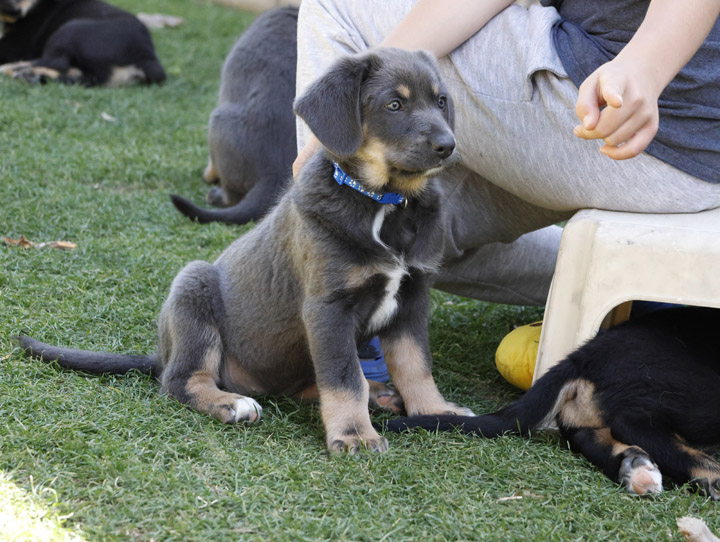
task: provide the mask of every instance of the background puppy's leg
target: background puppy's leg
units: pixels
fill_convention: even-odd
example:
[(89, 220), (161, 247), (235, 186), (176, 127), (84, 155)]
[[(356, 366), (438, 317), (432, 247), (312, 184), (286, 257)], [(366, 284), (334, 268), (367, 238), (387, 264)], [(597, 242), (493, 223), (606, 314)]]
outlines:
[(368, 381), (364, 378), (357, 354), (354, 321), (351, 315), (341, 302), (306, 302), (303, 311), (303, 317), (307, 331), (311, 355), (315, 369), (320, 400), (320, 409), (326, 432), (327, 449), (332, 453), (345, 451), (353, 453), (364, 447), (372, 451), (386, 451), (388, 446), (387, 439), (380, 436), (371, 424), (368, 410), (369, 392)]
[(412, 271), (410, 279), (403, 282), (399, 295), (399, 304), (396, 318), (388, 329), (380, 334), (381, 343), (393, 384), (402, 396), (407, 414), (411, 416), (426, 414), (454, 414), (472, 416), (472, 411), (446, 401), (438, 390), (431, 372), (431, 358), (428, 339), (427, 322), (429, 311), (429, 289), (425, 275)]
[(262, 412), (260, 405), (251, 398), (221, 390), (218, 385), (221, 381), (221, 368), (225, 360), (220, 330), (224, 319), (224, 308), (216, 268), (205, 262), (193, 262), (181, 271), (173, 282), (170, 295), (163, 308), (159, 324), (161, 358), (166, 364), (162, 374), (162, 389), (180, 401), (225, 423), (254, 422), (260, 419)]

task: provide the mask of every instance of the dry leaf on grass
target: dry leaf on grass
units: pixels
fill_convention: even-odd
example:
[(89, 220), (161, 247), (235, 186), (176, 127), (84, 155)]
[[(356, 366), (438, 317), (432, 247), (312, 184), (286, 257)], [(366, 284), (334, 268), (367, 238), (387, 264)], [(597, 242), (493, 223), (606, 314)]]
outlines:
[(685, 538), (687, 542), (720, 542), (720, 538), (716, 537), (709, 529), (702, 519), (687, 516), (676, 519), (676, 521), (680, 532)]
[(184, 23), (184, 19), (182, 17), (160, 14), (149, 14), (140, 12), (136, 15), (138, 19), (149, 28), (158, 29), (156, 28), (171, 27), (176, 27)]
[(19, 239), (13, 239), (5, 237), (2, 237), (2, 243), (12, 246), (17, 246), (21, 248), (54, 248), (66, 250), (70, 250), (74, 249), (78, 246), (74, 243), (66, 241), (56, 241), (35, 243), (29, 240), (22, 234)]

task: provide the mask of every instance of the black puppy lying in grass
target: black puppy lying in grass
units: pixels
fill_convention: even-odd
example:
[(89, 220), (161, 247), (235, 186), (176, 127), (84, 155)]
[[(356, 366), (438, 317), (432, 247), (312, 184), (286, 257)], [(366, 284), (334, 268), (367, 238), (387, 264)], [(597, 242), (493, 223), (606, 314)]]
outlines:
[(528, 434), (533, 429), (554, 421), (572, 449), (584, 455), (610, 478), (637, 495), (657, 493), (662, 490), (662, 473), (679, 484), (691, 483), (714, 500), (720, 500), (720, 464), (700, 449), (720, 446), (720, 353), (716, 336), (720, 325), (720, 310), (703, 308), (678, 308), (657, 311), (602, 332), (549, 371), (517, 402), (495, 413), (477, 417), (427, 416), (393, 420), (387, 424), (392, 431), (421, 427), (430, 430), (458, 430), (490, 438), (507, 433)]
[(138, 83), (159, 83), (165, 81), (165, 73), (156, 55), (149, 31), (134, 15), (98, 0), (0, 0), (0, 18), (3, 22), (3, 31), (0, 43), (0, 72), (32, 82), (55, 80), (67, 83), (79, 83), (91, 86), (103, 85), (114, 86)]

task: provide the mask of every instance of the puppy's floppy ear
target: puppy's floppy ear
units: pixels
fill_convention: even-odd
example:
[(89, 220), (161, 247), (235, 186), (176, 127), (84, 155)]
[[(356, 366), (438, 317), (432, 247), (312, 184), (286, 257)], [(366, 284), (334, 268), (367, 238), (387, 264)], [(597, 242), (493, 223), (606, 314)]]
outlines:
[(330, 152), (342, 157), (352, 156), (362, 144), (362, 119), (360, 97), (362, 84), (367, 77), (372, 59), (370, 54), (346, 57), (333, 64), (329, 71), (311, 85), (305, 93), (297, 98), (294, 103), (294, 112), (305, 121), (313, 133)]

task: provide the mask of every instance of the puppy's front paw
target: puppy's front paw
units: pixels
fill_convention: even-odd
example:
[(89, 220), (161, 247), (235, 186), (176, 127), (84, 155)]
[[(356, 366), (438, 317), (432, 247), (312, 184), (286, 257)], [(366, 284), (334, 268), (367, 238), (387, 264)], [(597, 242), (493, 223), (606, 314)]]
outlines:
[(626, 488), (628, 492), (638, 495), (646, 495), (660, 493), (662, 490), (662, 476), (657, 466), (650, 459), (645, 452), (637, 448), (630, 448), (625, 452), (626, 456), (622, 461), (618, 474), (620, 485)]
[(372, 452), (385, 452), (388, 448), (388, 441), (373, 430), (366, 431), (364, 435), (359, 435), (355, 429), (350, 428), (344, 434), (332, 436), (328, 434), (328, 449), (331, 454), (344, 453), (353, 454), (362, 450), (366, 449)]

